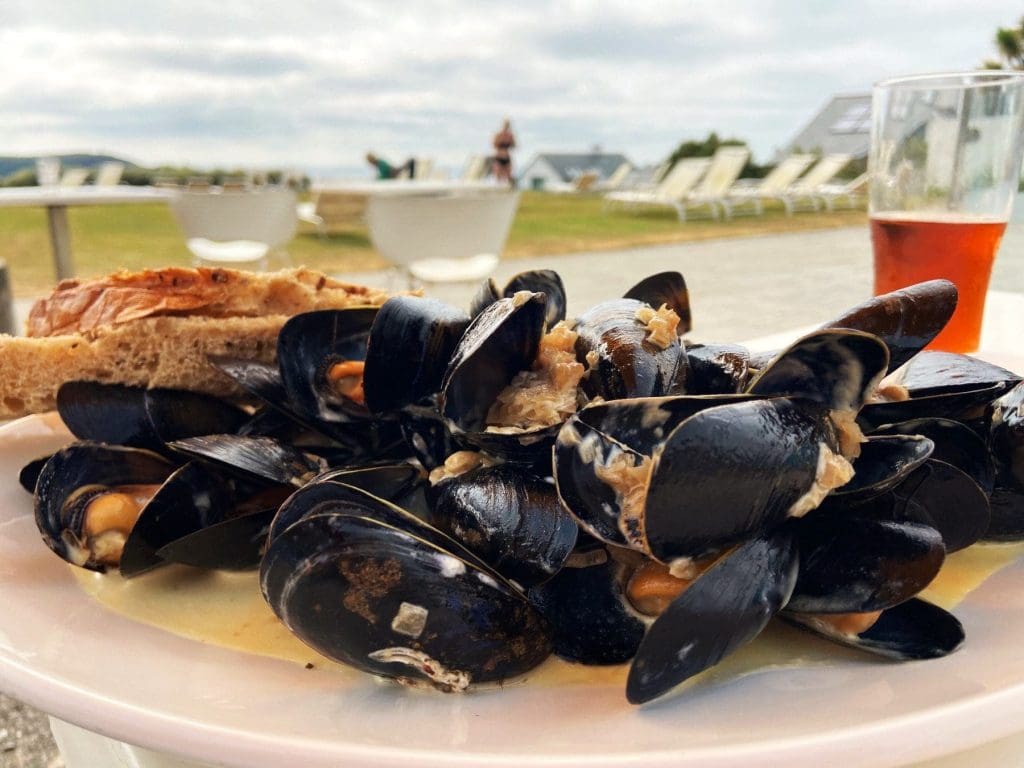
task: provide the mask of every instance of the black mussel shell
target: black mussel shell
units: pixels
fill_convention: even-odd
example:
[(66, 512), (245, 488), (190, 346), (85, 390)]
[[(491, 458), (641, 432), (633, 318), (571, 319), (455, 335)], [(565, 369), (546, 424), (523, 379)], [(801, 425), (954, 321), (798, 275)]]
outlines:
[(822, 510), (809, 513), (796, 528), (799, 553), (798, 579), (786, 610), (810, 613), (862, 613), (886, 609), (905, 601), (920, 592), (935, 578), (945, 559), (943, 540), (935, 529), (918, 523), (877, 520), (857, 515), (855, 509), (830, 514)]
[(501, 392), (512, 380), (517, 373), (530, 367), (535, 359), (544, 330), (544, 295), (521, 293), (514, 298), (502, 299), (488, 307), (474, 319), (458, 344), (445, 374), (440, 401), (440, 410), (453, 426), (453, 432), (484, 432), (488, 410)]
[(997, 482), (989, 500), (991, 517), (989, 527), (982, 536), (985, 540), (994, 541), (1016, 541), (1024, 538), (1024, 489), (1011, 480), (1007, 480), (1005, 484)]
[(370, 418), (365, 406), (336, 393), (327, 382), (328, 371), (334, 364), (346, 361), (364, 361), (371, 327), (378, 311), (377, 307), (358, 307), (340, 310), (322, 310), (295, 315), (284, 324), (278, 336), (277, 358), (283, 384), (291, 402), (303, 418), (330, 424)]
[(197, 462), (190, 462), (170, 475), (143, 510), (125, 543), (119, 566), (120, 574), (125, 577), (137, 576), (165, 562), (157, 553), (163, 546), (222, 520), (235, 505), (234, 493), (228, 482), (219, 475)]
[(532, 270), (517, 274), (511, 278), (503, 290), (499, 291), (498, 286), (492, 278), (484, 281), (475, 295), (470, 306), (470, 313), (474, 318), (490, 305), (502, 298), (512, 298), (517, 292), (526, 291), (545, 294), (545, 320), (547, 327), (551, 328), (566, 317), (567, 300), (564, 285), (559, 275), (554, 270)]
[(438, 392), (449, 361), (470, 320), (464, 312), (439, 301), (411, 296), (398, 296), (390, 299), (381, 306), (370, 330), (363, 380), (366, 404), (371, 413), (377, 414), (394, 411)]
[(937, 529), (941, 535), (948, 553), (963, 549), (979, 540), (991, 526), (991, 512), (987, 495), (970, 476), (952, 465), (930, 458), (925, 464), (910, 474), (894, 491), (897, 498), (912, 501), (925, 515), (921, 521)]
[(934, 280), (921, 283), (870, 299), (823, 326), (822, 329), (845, 328), (868, 332), (881, 338), (890, 351), (889, 372), (904, 364), (931, 342), (945, 326), (957, 306), (958, 295), (956, 286), (948, 280)]
[(849, 501), (861, 500), (889, 491), (901, 483), (909, 474), (922, 465), (933, 453), (934, 443), (926, 437), (913, 434), (895, 434), (886, 436), (873, 435), (860, 445), (860, 454), (853, 462), (855, 474), (848, 483), (832, 491), (831, 496), (845, 498)]
[(937, 658), (947, 655), (961, 646), (965, 637), (962, 625), (952, 614), (926, 601), (915, 598), (884, 611), (871, 626), (858, 634), (843, 633), (812, 615), (783, 612), (782, 617), (823, 637), (857, 649), (897, 660), (913, 660)]
[(643, 279), (626, 292), (622, 298), (632, 299), (645, 303), (656, 309), (665, 304), (681, 318), (676, 331), (680, 336), (692, 330), (692, 324), (689, 294), (684, 278), (679, 272), (669, 271), (655, 274)]
[(728, 344), (694, 344), (685, 346), (688, 363), (688, 373), (686, 385), (688, 393), (695, 395), (732, 394), (746, 390), (750, 373), (748, 367), (749, 353), (743, 346)]
[(969, 421), (983, 416), (990, 403), (1020, 381), (1020, 377), (1002, 368), (969, 356), (945, 352), (923, 351), (883, 383), (904, 386), (910, 399), (867, 403), (857, 418), (868, 430), (882, 425), (927, 417), (940, 417), (962, 421)]
[(230, 570), (234, 571), (256, 569), (261, 560), (270, 524), (277, 511), (276, 506), (228, 518), (208, 525), (194, 532), (165, 544), (155, 554), (164, 561), (201, 568)]
[(233, 405), (212, 396), (183, 390), (153, 389), (87, 381), (75, 381), (62, 384), (57, 393), (57, 408), (66, 426), (78, 439), (162, 451), (165, 442), (203, 434), (236, 432), (249, 417), (245, 412)]
[[(471, 683), (497, 682), (527, 672), (551, 654), (551, 632), (540, 614), (510, 586), (477, 567), (405, 531), (365, 518), (333, 514), (311, 516), (291, 526), (272, 541), (260, 569), (265, 599), (290, 630), (320, 653), (368, 672), (402, 680), (422, 681), (444, 690), (461, 690)], [(267, 589), (272, 582), (280, 588)]]
[(170, 442), (170, 448), (195, 458), (212, 461), (225, 468), (248, 477), (262, 478), (273, 483), (300, 486), (327, 469), (327, 463), (321, 458), (269, 437), (245, 437), (234, 435), (208, 435)]
[(40, 472), (35, 491), (35, 518), (37, 526), (47, 546), (65, 560), (85, 568), (103, 572), (109, 566), (97, 560), (84, 534), (86, 510), (90, 501), (104, 491), (129, 485), (161, 485), (174, 470), (174, 466), (159, 455), (148, 450), (78, 441), (54, 454)]
[(599, 476), (595, 468), (624, 465), (635, 467), (642, 464), (645, 457), (623, 445), (594, 427), (580, 413), (562, 425), (554, 451), (554, 477), (559, 498), (585, 531), (601, 541), (622, 546), (629, 546), (620, 525), (621, 507), (616, 490)]
[(679, 425), (654, 452), (643, 517), (645, 536), (651, 555), (663, 562), (709, 554), (784, 521), (815, 486), (822, 451), (835, 452), (834, 437), (824, 413), (784, 398), (735, 403), (702, 411)]
[(948, 419), (936, 418), (923, 418), (882, 426), (873, 432), (872, 436), (901, 435), (918, 435), (929, 439), (935, 446), (930, 458), (945, 462), (968, 474), (986, 494), (991, 494), (995, 481), (995, 469), (992, 458), (987, 446), (974, 430), (960, 422)]
[(475, 470), (441, 482), (435, 490), (433, 520), (436, 525), (449, 533), (505, 577), (524, 587), (541, 583), (557, 573), (575, 545), (578, 530), (575, 522), (562, 506), (553, 484), (513, 465), (507, 464)]
[[(642, 464), (677, 426), (695, 414), (720, 405), (752, 401), (749, 395), (727, 396), (681, 396), (657, 398), (641, 398), (593, 404), (582, 409), (565, 423), (559, 433), (554, 452), (554, 476), (559, 494), (565, 506), (587, 532), (604, 542), (621, 546), (643, 547), (636, 541), (626, 541), (619, 494), (600, 469), (636, 467)], [(637, 532), (633, 529), (629, 534), (635, 539)]]
[(591, 665), (621, 664), (633, 658), (645, 634), (646, 625), (627, 604), (623, 589), (627, 568), (613, 560), (605, 548), (600, 546), (574, 552), (567, 564), (550, 580), (529, 590), (528, 597), (553, 628), (554, 654), (569, 661)]
[[(677, 340), (662, 349), (648, 342), (646, 328), (636, 317), (636, 312), (647, 305), (633, 299), (618, 299), (596, 305), (580, 316), (575, 327), (578, 336), (575, 347), (578, 360), (584, 361), (589, 368), (580, 385), (588, 397), (601, 397), (606, 400), (679, 394), (684, 391), (687, 369), (686, 354)], [(596, 354), (596, 364), (591, 364), (588, 355), (593, 359)]]
[(888, 366), (888, 350), (878, 337), (862, 332), (847, 330), (818, 331), (803, 337), (781, 352), (749, 382), (747, 393), (764, 396), (786, 396), (812, 400), (834, 410), (857, 412), (880, 381)]
[(418, 518), (407, 510), (356, 486), (334, 481), (325, 481), (309, 484), (298, 490), (281, 504), (268, 532), (268, 537), (271, 542), (293, 525), (309, 517), (327, 514), (338, 514), (369, 518), (405, 531), (497, 576), (496, 572), (474, 553), (444, 532)]
[(797, 549), (789, 533), (779, 533), (745, 543), (721, 559), (678, 596), (652, 625), (640, 645), (630, 669), (626, 692), (630, 703), (641, 704), (663, 695), (680, 683), (715, 664), (757, 636), (789, 599), (797, 574)]
[(333, 481), (357, 487), (375, 496), (397, 504), (401, 507), (401, 500), (412, 493), (425, 482), (425, 474), (420, 468), (408, 463), (396, 463), (392, 464), (377, 464), (362, 466), (350, 466), (331, 469), (312, 479), (311, 483)]
[(19, 484), (28, 492), (34, 494), (38, 478), (43, 468), (53, 454), (29, 461), (19, 472)]

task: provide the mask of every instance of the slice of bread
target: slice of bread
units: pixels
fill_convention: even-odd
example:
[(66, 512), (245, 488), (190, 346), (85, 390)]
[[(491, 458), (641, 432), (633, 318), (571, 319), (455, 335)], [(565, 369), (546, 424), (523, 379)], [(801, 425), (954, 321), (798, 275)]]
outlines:
[(89, 380), (141, 386), (182, 388), (227, 397), (245, 394), (233, 382), (208, 363), (207, 355), (224, 355), (271, 363), (276, 361), (276, 341), (279, 330), (291, 315), (310, 310), (381, 304), (388, 297), (384, 292), (346, 284), (305, 268), (265, 274), (216, 269), (172, 269), (118, 274), (92, 281), (63, 281), (50, 296), (37, 302), (30, 313), (28, 338), (0, 335), (0, 420), (53, 409), (57, 390), (64, 381)]

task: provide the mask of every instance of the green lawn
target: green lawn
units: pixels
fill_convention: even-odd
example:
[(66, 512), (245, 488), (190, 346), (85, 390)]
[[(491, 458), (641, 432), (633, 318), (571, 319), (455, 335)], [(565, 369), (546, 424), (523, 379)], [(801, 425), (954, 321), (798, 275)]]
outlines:
[[(866, 222), (864, 211), (804, 213), (786, 217), (780, 207), (770, 207), (762, 217), (741, 217), (724, 223), (704, 220), (680, 223), (671, 209), (604, 212), (600, 196), (556, 195), (524, 191), (504, 256), (510, 258), (621, 248), (630, 246), (861, 225)], [(190, 255), (166, 205), (146, 205), (69, 208), (73, 259), (79, 275), (92, 276), (123, 268), (133, 269), (190, 264)], [(0, 257), (9, 263), (15, 296), (30, 297), (46, 292), (55, 283), (44, 209), (4, 208), (0, 210)], [(287, 249), (293, 263), (334, 273), (382, 268), (386, 264), (372, 249), (364, 225), (356, 224), (321, 238), (310, 228), (303, 227)]]

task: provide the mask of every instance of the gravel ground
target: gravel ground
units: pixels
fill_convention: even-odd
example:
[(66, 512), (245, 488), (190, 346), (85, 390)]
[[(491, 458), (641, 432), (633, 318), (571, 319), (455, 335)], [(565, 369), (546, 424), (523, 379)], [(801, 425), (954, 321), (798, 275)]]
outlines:
[[(866, 227), (816, 232), (640, 248), (627, 251), (577, 254), (550, 258), (525, 259), (502, 263), (495, 274), (499, 283), (523, 269), (556, 267), (566, 283), (571, 315), (596, 302), (621, 293), (642, 276), (673, 268), (685, 274), (691, 292), (694, 315), (694, 339), (710, 341), (737, 341), (823, 321), (871, 294), (871, 250)], [(0, 768), (57, 768), (63, 766), (43, 715), (0, 694)], [(1024, 224), (1009, 225), (993, 275), (992, 288), (1003, 291), (1024, 292)], [(476, 287), (444, 286), (428, 291), (437, 298), (464, 305)], [(345, 278), (374, 285), (386, 285), (391, 278), (386, 272), (350, 274)], [(24, 317), (28, 303), (18, 301), (16, 310)]]
[(24, 705), (9, 697), (0, 695), (0, 768), (63, 768), (64, 764), (59, 755), (50, 733), (48, 722), (45, 715)]

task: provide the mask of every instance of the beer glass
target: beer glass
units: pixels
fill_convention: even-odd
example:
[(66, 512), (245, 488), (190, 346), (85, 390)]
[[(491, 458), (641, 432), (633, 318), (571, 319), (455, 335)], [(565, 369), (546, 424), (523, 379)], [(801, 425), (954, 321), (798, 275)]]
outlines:
[(991, 269), (1018, 187), (1024, 142), (1024, 72), (978, 71), (958, 74), (923, 75), (891, 79), (876, 84), (873, 92), (870, 170), (870, 218), (875, 270), (874, 288), (876, 295), (934, 278), (946, 278), (957, 284), (959, 303), (949, 324), (930, 346), (934, 349), (962, 352), (975, 351), (979, 345), (982, 318)]

